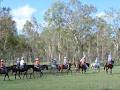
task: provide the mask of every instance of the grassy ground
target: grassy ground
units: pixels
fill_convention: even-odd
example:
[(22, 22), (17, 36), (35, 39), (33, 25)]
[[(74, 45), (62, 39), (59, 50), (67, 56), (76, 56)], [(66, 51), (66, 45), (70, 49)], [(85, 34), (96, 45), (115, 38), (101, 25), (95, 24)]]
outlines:
[(9, 77), (12, 79), (9, 81), (3, 81), (3, 77), (1, 75), (0, 78), (0, 90), (120, 90), (120, 67), (116, 66), (113, 70), (113, 74), (112, 75), (104, 73), (106, 72), (104, 70), (103, 72), (103, 68), (100, 73), (96, 73), (92, 71), (94, 70), (90, 70), (85, 74), (76, 73), (70, 74), (58, 74), (54, 75), (50, 74), (44, 75), (44, 76), (40, 78), (30, 79), (23, 79), (19, 80), (21, 79), (14, 80), (14, 78), (13, 76)]

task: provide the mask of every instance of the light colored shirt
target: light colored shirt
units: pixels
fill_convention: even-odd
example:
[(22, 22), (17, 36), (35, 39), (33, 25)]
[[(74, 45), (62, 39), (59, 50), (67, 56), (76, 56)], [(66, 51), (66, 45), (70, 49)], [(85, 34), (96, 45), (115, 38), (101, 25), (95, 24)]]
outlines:
[(64, 58), (64, 64), (67, 64), (68, 63), (68, 59), (66, 58)]
[(97, 57), (96, 58), (95, 63), (99, 63), (99, 61)]
[(23, 61), (25, 60), (21, 60), (20, 63), (21, 66), (23, 66), (25, 62)]
[(108, 62), (112, 60), (112, 57), (110, 53), (108, 56)]
[(80, 61), (83, 65), (86, 61), (84, 56)]
[(18, 65), (20, 62), (19, 57), (16, 62)]

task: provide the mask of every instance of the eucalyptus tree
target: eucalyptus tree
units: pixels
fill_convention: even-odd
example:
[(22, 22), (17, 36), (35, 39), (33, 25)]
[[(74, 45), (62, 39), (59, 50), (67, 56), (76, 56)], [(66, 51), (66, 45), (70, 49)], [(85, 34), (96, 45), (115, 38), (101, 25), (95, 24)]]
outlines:
[(4, 7), (0, 9), (0, 43), (1, 41), (0, 46), (1, 44), (0, 49), (2, 53), (0, 54), (5, 57), (6, 57), (6, 54), (10, 52), (15, 51), (13, 50), (17, 43), (15, 42), (17, 42), (16, 37), (17, 37), (16, 24), (14, 20), (13, 20), (11, 15), (10, 14), (10, 8), (8, 8)]
[[(60, 1), (58, 1), (50, 8), (48, 10), (45, 14), (45, 20), (48, 26), (46, 27), (51, 31), (53, 32), (54, 30), (54, 33), (52, 33), (53, 37), (55, 33), (55, 40), (53, 40), (54, 42), (57, 38), (58, 43), (57, 47), (60, 48), (60, 52), (64, 52), (63, 51), (64, 48), (64, 51), (66, 46), (70, 50), (66, 50), (64, 54), (64, 55), (68, 55), (68, 51), (71, 50), (70, 46), (74, 47), (72, 51), (75, 53), (71, 55), (75, 56), (73, 55), (75, 54), (82, 55), (83, 51), (87, 52), (86, 46), (86, 40), (85, 40), (87, 35), (90, 34), (91, 34), (92, 28), (94, 25), (94, 20), (91, 15), (96, 11), (95, 7), (94, 7), (90, 5), (82, 5), (80, 1), (78, 0), (67, 0), (66, 2)], [(63, 46), (61, 39), (64, 40), (65, 44)], [(64, 35), (64, 33), (68, 33), (68, 37), (67, 35)], [(64, 47), (63, 50), (61, 47)], [(70, 41), (70, 43), (67, 42)], [(76, 56), (78, 55), (74, 55)], [(52, 38), (51, 39), (52, 41)], [(60, 56), (60, 53), (59, 54)]]
[(110, 18), (109, 23), (110, 24), (112, 29), (111, 33), (112, 39), (112, 43), (114, 44), (113, 46), (114, 48), (113, 47), (114, 51), (113, 49), (114, 58), (117, 60), (119, 60), (120, 56), (119, 58), (120, 50), (119, 51), (120, 46), (120, 38), (119, 40), (120, 36), (120, 10), (111, 9), (106, 12), (106, 13), (109, 17)]
[(51, 50), (48, 52), (51, 52), (51, 56), (49, 57), (59, 56), (59, 61), (61, 57), (61, 53), (63, 52), (61, 48), (61, 44), (62, 36), (61, 36), (63, 32), (62, 30), (64, 30), (64, 24), (65, 20), (64, 22), (65, 18), (65, 9), (66, 7), (64, 3), (60, 1), (57, 1), (57, 2), (53, 4), (51, 8), (49, 8), (45, 14), (44, 20), (45, 20), (48, 25), (47, 28), (49, 28), (49, 32), (53, 32), (51, 36), (52, 36), (49, 41), (48, 47), (52, 46), (50, 47), (52, 48), (48, 50)]
[(35, 17), (32, 17), (31, 21), (26, 21), (25, 25), (24, 23), (23, 32), (24, 37), (25, 35), (26, 42), (28, 46), (29, 47), (30, 47), (29, 53), (32, 60), (35, 58), (33, 57), (40, 56), (44, 56), (45, 54), (43, 46), (43, 42), (40, 37), (40, 32), (42, 28), (41, 26), (37, 21)]
[(101, 60), (105, 60), (107, 55), (108, 55), (109, 52), (110, 54), (111, 49), (112, 48), (110, 48), (112, 44), (111, 43), (111, 34), (110, 36), (111, 26), (107, 23), (108, 22), (101, 18), (96, 18), (96, 25), (97, 29), (96, 36), (96, 40), (97, 48), (96, 46), (97, 52), (97, 56), (100, 57)]

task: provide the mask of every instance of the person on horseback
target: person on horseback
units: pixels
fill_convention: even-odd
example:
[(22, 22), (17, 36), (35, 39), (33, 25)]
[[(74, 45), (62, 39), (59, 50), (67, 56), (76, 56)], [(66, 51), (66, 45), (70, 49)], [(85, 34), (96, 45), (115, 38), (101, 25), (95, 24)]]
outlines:
[(55, 68), (57, 67), (57, 62), (56, 58), (55, 58), (51, 60), (51, 66)]
[(108, 56), (108, 60), (107, 62), (108, 66), (110, 64), (112, 64), (112, 59), (111, 52)]
[(86, 60), (86, 56), (84, 55), (82, 59), (80, 61), (81, 65), (84, 65), (87, 69)]
[(100, 62), (97, 56), (95, 60), (95, 65), (100, 66)]
[(21, 69), (24, 68), (25, 63), (24, 58), (25, 57), (21, 57), (20, 63), (20, 67)]
[(5, 62), (2, 58), (0, 61), (0, 68), (1, 70), (5, 70), (6, 71), (7, 70)]
[(40, 59), (38, 57), (35, 59), (34, 66), (34, 67), (39, 68), (40, 68)]
[(20, 58), (17, 58), (16, 64), (18, 69), (20, 66)]
[(64, 57), (64, 65), (67, 66), (69, 62), (68, 58), (66, 57)]

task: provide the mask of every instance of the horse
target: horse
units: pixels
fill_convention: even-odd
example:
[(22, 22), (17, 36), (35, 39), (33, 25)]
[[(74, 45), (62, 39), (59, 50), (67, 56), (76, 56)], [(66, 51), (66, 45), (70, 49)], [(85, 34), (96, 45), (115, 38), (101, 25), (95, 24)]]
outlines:
[(92, 63), (91, 66), (92, 69), (94, 69), (94, 71), (100, 72), (100, 63)]
[(80, 71), (81, 68), (82, 71), (82, 75), (84, 70), (84, 74), (85, 73), (87, 69), (90, 65), (89, 63), (85, 63), (84, 65), (82, 64), (81, 63), (79, 60), (76, 62), (74, 62), (74, 64), (76, 72)]
[(107, 74), (108, 74), (108, 70), (110, 69), (110, 74), (112, 74), (113, 64), (114, 66), (114, 61), (112, 60), (110, 64), (106, 63), (105, 63), (104, 67), (104, 71), (105, 69)]
[(4, 79), (5, 81), (7, 75), (8, 79), (9, 80), (10, 80), (8, 72), (9, 73), (11, 69), (11, 67), (6, 67), (2, 69), (0, 69), (0, 74), (4, 74)]
[(13, 74), (14, 72), (15, 78), (16, 79), (17, 74), (21, 80), (21, 76), (20, 76), (23, 72), (24, 74), (23, 78), (24, 78), (25, 74), (27, 79), (27, 71), (32, 67), (30, 67), (27, 65), (25, 63), (23, 68), (19, 67), (16, 65), (11, 66), (12, 72)]
[(29, 68), (32, 68), (33, 71), (32, 72), (30, 75), (30, 79), (31, 78), (31, 74), (33, 74), (34, 79), (35, 77), (34, 72), (39, 72), (40, 77), (44, 75), (43, 74), (42, 70), (46, 69), (47, 70), (48, 70), (48, 66), (46, 65), (41, 65), (38, 67), (33, 66), (35, 65), (28, 65)]
[(69, 71), (72, 73), (71, 67), (72, 65), (72, 63), (68, 63), (67, 65), (61, 64), (58, 65), (58, 70), (61, 72), (63, 72), (64, 68), (66, 71), (68, 75)]
[(54, 72), (59, 72), (59, 64), (55, 63), (50, 63), (50, 74), (52, 72), (56, 73)]
[(80, 62), (80, 67), (82, 70), (82, 74), (84, 70), (84, 74), (85, 73), (90, 64), (86, 62), (85, 64), (81, 64)]

